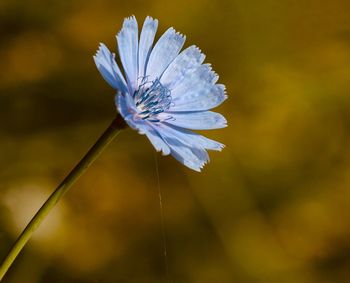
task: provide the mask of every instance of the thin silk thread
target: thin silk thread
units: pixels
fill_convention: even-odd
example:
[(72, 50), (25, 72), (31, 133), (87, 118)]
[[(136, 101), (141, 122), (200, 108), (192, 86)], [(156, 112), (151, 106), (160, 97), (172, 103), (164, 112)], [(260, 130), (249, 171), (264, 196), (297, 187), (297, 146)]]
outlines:
[(159, 169), (157, 157), (156, 153), (154, 153), (155, 159), (155, 163), (157, 182), (158, 196), (159, 200), (159, 204), (161, 223), (162, 242), (164, 261), (165, 268), (166, 282), (170, 283), (169, 270), (168, 262), (167, 249), (166, 233), (164, 217), (164, 211), (162, 199), (162, 194), (160, 184)]

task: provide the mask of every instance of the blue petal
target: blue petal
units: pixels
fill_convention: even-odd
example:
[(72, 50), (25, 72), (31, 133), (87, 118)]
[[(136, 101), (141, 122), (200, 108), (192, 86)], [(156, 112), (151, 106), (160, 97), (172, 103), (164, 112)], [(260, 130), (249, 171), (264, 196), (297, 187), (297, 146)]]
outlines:
[(161, 123), (156, 127), (158, 132), (171, 149), (171, 154), (179, 161), (183, 164), (192, 169), (196, 171), (200, 171), (203, 166), (209, 161), (209, 156), (205, 149), (217, 150), (220, 151), (225, 145), (209, 139), (203, 136), (197, 134), (190, 131), (175, 127), (166, 123)]
[(170, 148), (172, 157), (173, 156), (180, 162), (186, 166), (196, 171), (200, 172), (201, 168), (208, 162), (209, 158), (208, 154), (204, 149), (194, 148), (190, 147), (181, 140), (181, 136), (176, 133), (173, 133), (163, 128), (159, 133)]
[(180, 162), (191, 169), (200, 172), (201, 170), (207, 162), (207, 155), (206, 151), (196, 149), (192, 150), (189, 148), (185, 147), (179, 143), (177, 144), (173, 144), (169, 147), (171, 147), (171, 155)]
[(114, 58), (114, 54), (111, 53), (105, 45), (101, 43), (99, 48), (95, 56), (93, 56), (96, 65), (103, 78), (114, 88), (122, 92), (126, 92), (127, 90), (126, 83), (124, 78)]
[[(167, 118), (167, 123), (180, 127), (189, 129), (198, 130), (215, 129), (222, 128), (227, 126), (227, 122), (225, 118), (221, 114), (209, 111), (203, 111), (199, 112), (172, 112), (162, 113), (158, 115), (161, 119), (163, 116)], [(169, 119), (169, 116), (173, 118)]]
[(172, 28), (169, 28), (161, 37), (156, 44), (151, 52), (148, 63), (146, 69), (146, 73), (150, 81), (160, 77), (169, 65), (176, 57), (180, 51), (185, 41), (185, 37), (178, 33)]
[(115, 103), (118, 111), (131, 128), (137, 130), (140, 128), (134, 123), (133, 115), (134, 117), (133, 113), (136, 113), (136, 110), (134, 104), (132, 103), (132, 99), (130, 95), (129, 94), (121, 95), (123, 94), (119, 94), (115, 96)]
[(132, 92), (137, 88), (138, 66), (138, 27), (137, 22), (134, 16), (124, 20), (123, 26), (121, 30), (117, 36), (118, 47), (120, 58), (124, 68), (129, 86)]
[(158, 20), (154, 20), (150, 17), (148, 16), (145, 20), (143, 26), (140, 37), (139, 48), (139, 72), (138, 74), (139, 78), (143, 78), (145, 76), (146, 70), (146, 66), (149, 58), (157, 28), (158, 24)]
[(169, 155), (170, 153), (170, 148), (159, 133), (158, 128), (156, 125), (147, 122), (147, 124), (149, 128), (147, 132), (146, 131), (146, 135), (154, 147), (158, 152), (161, 151), (163, 155)]
[(160, 127), (163, 132), (163, 133), (168, 134), (167, 133), (177, 137), (181, 141), (188, 146), (192, 148), (207, 149), (211, 150), (220, 151), (224, 148), (224, 145), (216, 141), (207, 138), (203, 136), (188, 130), (168, 124), (169, 123), (163, 122)]
[(203, 64), (192, 70), (186, 73), (182, 80), (177, 81), (171, 90), (172, 97), (173, 99), (177, 98), (185, 93), (187, 93), (195, 89), (203, 88), (207, 88), (207, 87), (215, 84), (218, 79), (218, 75), (214, 72), (209, 64)]
[(225, 91), (225, 86), (221, 84), (213, 85), (209, 83), (203, 83), (203, 84), (188, 90), (188, 91), (183, 93), (182, 95), (178, 95), (172, 98), (172, 105), (169, 110), (170, 111), (178, 112), (179, 111), (197, 111), (208, 110), (217, 106), (221, 104), (227, 97)]
[(163, 155), (169, 155), (170, 153), (171, 152), (169, 147), (159, 135), (154, 129), (150, 128), (149, 131), (146, 132), (146, 135), (154, 147), (158, 152), (161, 151)]
[(181, 52), (167, 68), (162, 76), (161, 81), (162, 84), (171, 89), (173, 86), (175, 84), (185, 76), (187, 72), (198, 66), (202, 64), (205, 58), (205, 55), (201, 53), (198, 47), (192, 45)]
[(172, 139), (168, 137), (164, 137), (165, 140), (169, 146), (171, 150), (171, 155), (184, 165), (198, 172), (202, 171), (201, 170), (208, 161), (209, 157), (206, 151), (194, 148), (190, 148), (186, 146), (180, 141), (176, 139)]

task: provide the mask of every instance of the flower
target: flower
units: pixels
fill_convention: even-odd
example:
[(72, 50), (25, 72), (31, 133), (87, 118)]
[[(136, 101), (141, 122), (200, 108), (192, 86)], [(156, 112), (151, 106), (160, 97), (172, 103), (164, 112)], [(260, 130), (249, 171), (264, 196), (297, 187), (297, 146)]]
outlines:
[(219, 129), (227, 126), (226, 119), (220, 114), (208, 110), (218, 106), (227, 98), (224, 85), (216, 83), (219, 76), (213, 72), (209, 64), (203, 64), (205, 57), (197, 47), (193, 45), (180, 52), (186, 38), (171, 27), (162, 35), (153, 47), (153, 44), (158, 24), (158, 20), (146, 17), (139, 39), (137, 19), (133, 16), (124, 20), (123, 26), (117, 37), (119, 55), (124, 70), (125, 78), (115, 59), (115, 54), (111, 53), (105, 45), (101, 43), (94, 59), (98, 69), (103, 77), (117, 92), (115, 99), (117, 109), (130, 127), (147, 136), (157, 151), (161, 151), (165, 155), (170, 154), (183, 164), (192, 169), (198, 171), (210, 160), (206, 150), (215, 150), (220, 151), (224, 145), (189, 130)]

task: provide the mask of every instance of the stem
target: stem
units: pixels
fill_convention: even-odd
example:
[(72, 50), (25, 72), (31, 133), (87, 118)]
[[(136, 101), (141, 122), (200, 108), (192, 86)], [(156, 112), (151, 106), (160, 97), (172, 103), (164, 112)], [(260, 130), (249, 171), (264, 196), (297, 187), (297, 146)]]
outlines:
[(118, 134), (125, 126), (125, 122), (119, 114), (107, 129), (81, 160), (73, 169), (51, 195), (35, 215), (20, 235), (5, 258), (0, 267), (0, 282), (20, 252), (31, 237), (33, 233), (39, 226), (52, 209), (62, 197), (75, 182), (90, 166), (107, 146)]

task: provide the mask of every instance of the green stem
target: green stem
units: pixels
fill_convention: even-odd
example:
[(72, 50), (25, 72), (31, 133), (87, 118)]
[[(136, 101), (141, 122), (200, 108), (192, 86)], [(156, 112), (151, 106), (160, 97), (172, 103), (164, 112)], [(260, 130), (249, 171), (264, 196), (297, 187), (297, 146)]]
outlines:
[(118, 115), (107, 129), (87, 153), (77, 165), (73, 169), (57, 188), (51, 195), (35, 215), (18, 238), (2, 263), (0, 267), (0, 282), (20, 252), (31, 237), (33, 233), (39, 226), (52, 209), (62, 197), (75, 182), (89, 167), (97, 158), (100, 154), (125, 126), (123, 119)]

